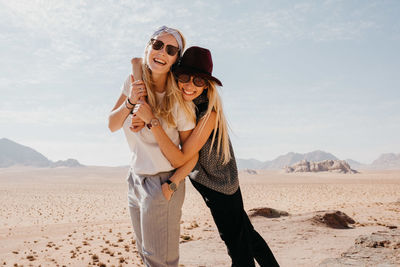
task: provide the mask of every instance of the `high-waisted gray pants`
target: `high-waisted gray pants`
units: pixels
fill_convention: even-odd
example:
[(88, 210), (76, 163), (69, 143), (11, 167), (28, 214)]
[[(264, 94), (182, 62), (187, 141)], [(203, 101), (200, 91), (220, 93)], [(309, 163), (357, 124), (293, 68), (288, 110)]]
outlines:
[(172, 176), (173, 172), (166, 172), (155, 175), (138, 175), (131, 172), (128, 178), (129, 189), (128, 194), (129, 209), (136, 238), (136, 244), (139, 252), (146, 266), (151, 267), (178, 266), (179, 258), (179, 245), (180, 229), (181, 209), (183, 204), (185, 193), (185, 181), (181, 182), (177, 190), (168, 202), (162, 194), (161, 186), (166, 180)]

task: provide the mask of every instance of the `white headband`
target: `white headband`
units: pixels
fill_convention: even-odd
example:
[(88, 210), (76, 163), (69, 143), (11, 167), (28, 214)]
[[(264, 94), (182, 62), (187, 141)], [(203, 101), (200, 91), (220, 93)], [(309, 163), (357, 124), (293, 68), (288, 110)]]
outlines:
[(169, 33), (169, 34), (173, 35), (176, 40), (178, 44), (178, 46), (181, 52), (182, 52), (183, 47), (183, 43), (182, 38), (178, 31), (177, 31), (174, 29), (170, 28), (166, 26), (161, 26), (160, 28), (155, 31), (151, 37), (152, 38), (153, 38), (159, 35), (163, 32)]

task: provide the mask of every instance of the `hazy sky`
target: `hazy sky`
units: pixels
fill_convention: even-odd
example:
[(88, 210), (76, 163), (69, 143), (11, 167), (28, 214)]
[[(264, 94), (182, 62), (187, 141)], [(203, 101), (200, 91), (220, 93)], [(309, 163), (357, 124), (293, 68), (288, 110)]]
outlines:
[(342, 159), (351, 158), (368, 164), (382, 153), (400, 151), (400, 1), (333, 1), (231, 1), (145, 1), (141, 0), (119, 1), (66, 1), (0, 0), (0, 138), (5, 137), (38, 150), (52, 160), (75, 158), (87, 165), (127, 165), (129, 161), (129, 150), (122, 132), (112, 133), (107, 128), (107, 117), (120, 93), (120, 88), (130, 69), (130, 57), (142, 55), (145, 44), (154, 30), (163, 24), (183, 31), (189, 46), (197, 45), (209, 48), (212, 52), (214, 61), (214, 73), (224, 84), (220, 91), (224, 100), (225, 110), (233, 131), (231, 135), (237, 157), (269, 160), (291, 151), (304, 153), (319, 149), (332, 153)]

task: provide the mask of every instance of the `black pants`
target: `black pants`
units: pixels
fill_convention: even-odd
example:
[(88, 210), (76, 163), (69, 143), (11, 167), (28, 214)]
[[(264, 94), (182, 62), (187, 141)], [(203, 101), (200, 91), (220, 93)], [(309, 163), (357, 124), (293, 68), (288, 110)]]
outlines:
[(225, 243), (228, 249), (228, 253), (232, 260), (232, 267), (250, 267), (255, 266), (254, 258), (261, 267), (272, 267), (279, 266), (272, 252), (265, 241), (254, 228), (249, 219), (244, 209), (240, 187), (233, 195), (226, 195), (210, 189), (195, 181), (190, 179), (193, 185), (202, 196), (210, 210), (219, 232), (221, 238)]

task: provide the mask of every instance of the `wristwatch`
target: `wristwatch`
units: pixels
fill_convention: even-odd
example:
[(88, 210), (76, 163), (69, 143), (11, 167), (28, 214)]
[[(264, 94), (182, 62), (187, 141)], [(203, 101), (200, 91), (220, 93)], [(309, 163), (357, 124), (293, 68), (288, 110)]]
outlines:
[(173, 193), (177, 191), (177, 187), (176, 183), (175, 183), (168, 179), (166, 182), (167, 182), (169, 189), (169, 190), (173, 192)]
[(153, 118), (147, 125), (146, 123), (147, 128), (150, 129), (154, 126), (159, 126), (160, 124), (159, 120), (157, 118)]

